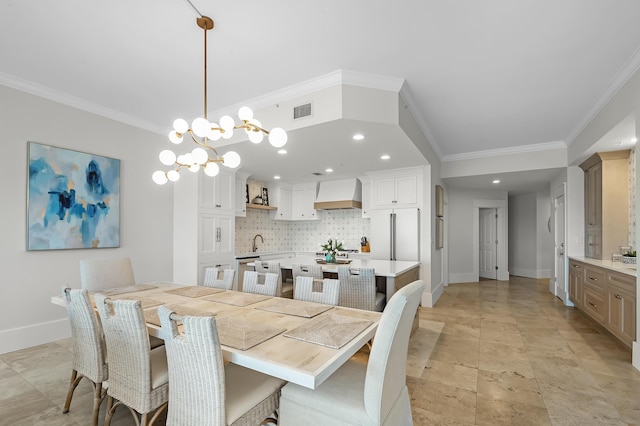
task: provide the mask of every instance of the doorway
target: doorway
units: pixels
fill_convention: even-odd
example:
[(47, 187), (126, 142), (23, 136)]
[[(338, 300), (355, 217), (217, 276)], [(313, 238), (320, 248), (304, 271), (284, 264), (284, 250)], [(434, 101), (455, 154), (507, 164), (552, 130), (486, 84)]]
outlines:
[(479, 208), (479, 277), (487, 279), (497, 279), (497, 246), (498, 242), (497, 237), (497, 224), (498, 216), (496, 208)]
[(507, 204), (506, 200), (473, 199), (473, 239), (472, 244), (474, 264), (473, 265), (473, 279), (479, 282), (480, 273), (480, 209), (493, 209), (497, 212), (496, 225), (496, 238), (497, 242), (495, 246), (496, 250), (495, 256), (497, 269), (495, 279), (505, 281), (509, 279), (508, 264), (508, 260), (507, 256), (508, 250), (508, 237)]
[(552, 217), (550, 217), (549, 232), (552, 233), (554, 242), (554, 271), (552, 279), (550, 282), (550, 291), (559, 298), (566, 304), (567, 300), (566, 269), (566, 256), (565, 213), (565, 193), (564, 184), (557, 187), (552, 190)]

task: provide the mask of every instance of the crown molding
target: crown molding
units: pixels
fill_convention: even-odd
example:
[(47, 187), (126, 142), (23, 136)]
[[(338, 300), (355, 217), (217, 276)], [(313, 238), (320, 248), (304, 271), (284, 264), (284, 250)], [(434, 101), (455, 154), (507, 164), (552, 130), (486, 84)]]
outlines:
[(565, 138), (568, 147), (579, 135), (586, 127), (607, 104), (619, 91), (624, 85), (640, 68), (640, 46), (630, 57), (618, 73), (613, 77), (611, 81), (603, 91), (594, 105), (569, 135)]
[(427, 139), (428, 143), (429, 143), (439, 159), (442, 161), (444, 155), (434, 136), (422, 115), (416, 114), (417, 108), (410, 91), (406, 82), (402, 86), (399, 93), (411, 113), (411, 114)]
[(0, 84), (24, 92), (87, 112), (130, 125), (148, 131), (159, 134), (165, 134), (165, 129), (157, 126), (151, 123), (129, 115), (85, 100), (44, 86), (15, 76), (10, 74), (0, 72)]
[(546, 143), (525, 145), (521, 146), (479, 151), (463, 153), (460, 154), (446, 155), (442, 157), (442, 162), (449, 162), (454, 161), (469, 160), (492, 157), (518, 154), (550, 150), (567, 149), (567, 145), (562, 141), (556, 141)]

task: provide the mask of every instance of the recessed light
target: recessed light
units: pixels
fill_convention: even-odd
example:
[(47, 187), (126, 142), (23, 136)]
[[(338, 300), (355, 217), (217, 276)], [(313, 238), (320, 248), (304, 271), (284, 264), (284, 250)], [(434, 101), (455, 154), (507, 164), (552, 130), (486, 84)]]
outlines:
[(638, 139), (635, 137), (631, 139), (630, 142), (632, 143), (636, 143)]
[(380, 158), (383, 160), (387, 160), (390, 159), (390, 156), (386, 154), (384, 156), (383, 154)]
[(359, 141), (364, 139), (364, 135), (360, 134), (356, 134), (353, 136), (353, 140)]
[(334, 171), (332, 168), (328, 168), (324, 170), (326, 171), (324, 172), (331, 173)]
[(281, 149), (277, 151), (279, 155), (280, 154), (282, 155), (287, 154), (287, 150), (283, 149)]
[(491, 182), (494, 184), (499, 184), (500, 182), (500, 180), (496, 179)]
[(280, 178), (280, 176), (276, 175), (273, 177), (275, 180), (279, 180)]

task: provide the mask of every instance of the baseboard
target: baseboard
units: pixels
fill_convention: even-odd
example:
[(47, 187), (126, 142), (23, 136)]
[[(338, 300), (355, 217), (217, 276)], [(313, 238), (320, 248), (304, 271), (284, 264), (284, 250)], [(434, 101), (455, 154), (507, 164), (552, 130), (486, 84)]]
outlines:
[(640, 370), (640, 342), (636, 341), (634, 341), (632, 345), (632, 365), (638, 370)]
[(46, 343), (70, 337), (71, 333), (68, 319), (62, 319), (18, 328), (0, 331), (0, 354), (11, 352)]
[(529, 278), (539, 279), (550, 278), (550, 270), (546, 269), (541, 269), (537, 270), (517, 268), (510, 268), (510, 274), (512, 275)]
[(431, 308), (435, 305), (442, 294), (444, 289), (443, 283), (441, 281), (434, 290), (433, 288), (430, 293), (422, 293), (421, 306), (423, 307), (427, 307)]
[(449, 276), (449, 284), (460, 283), (477, 282), (478, 278), (475, 274), (471, 273), (450, 273)]

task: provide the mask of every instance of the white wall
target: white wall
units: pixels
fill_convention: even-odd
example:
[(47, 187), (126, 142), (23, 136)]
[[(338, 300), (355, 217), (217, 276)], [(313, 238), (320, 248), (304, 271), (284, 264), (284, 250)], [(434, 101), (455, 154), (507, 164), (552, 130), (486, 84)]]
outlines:
[(500, 200), (507, 204), (507, 191), (484, 191), (449, 188), (447, 192), (448, 209), (447, 224), (448, 237), (445, 241), (449, 243), (445, 248), (448, 254), (449, 276), (449, 283), (477, 281), (477, 260), (474, 253), (474, 215), (477, 209), (474, 205), (474, 200)]
[[(59, 294), (61, 286), (79, 287), (79, 259), (94, 257), (130, 257), (133, 263), (136, 280), (140, 282), (170, 280), (172, 276), (172, 188), (167, 186), (159, 187), (150, 180), (151, 173), (158, 168), (157, 153), (166, 145), (164, 137), (0, 85), (0, 127), (2, 131), (3, 173), (4, 179), (0, 180), (0, 191), (2, 198), (0, 213), (1, 232), (0, 265), (2, 280), (0, 287), (0, 354), (69, 336), (67, 314), (63, 308), (50, 304), (50, 297)], [(25, 244), (26, 224), (27, 141), (29, 141), (121, 159), (120, 218), (120, 249), (66, 250), (27, 252)]]

